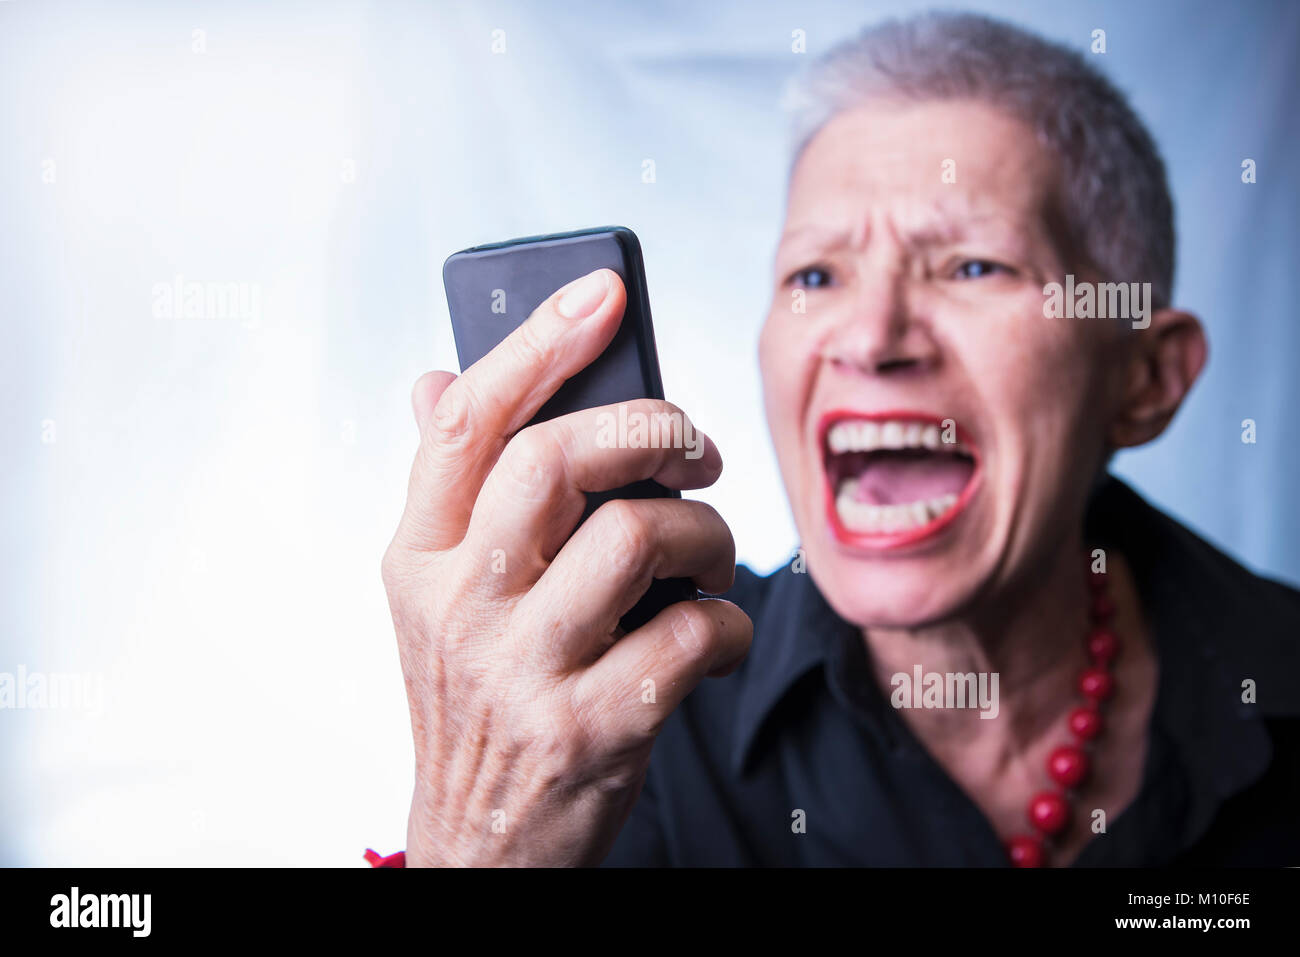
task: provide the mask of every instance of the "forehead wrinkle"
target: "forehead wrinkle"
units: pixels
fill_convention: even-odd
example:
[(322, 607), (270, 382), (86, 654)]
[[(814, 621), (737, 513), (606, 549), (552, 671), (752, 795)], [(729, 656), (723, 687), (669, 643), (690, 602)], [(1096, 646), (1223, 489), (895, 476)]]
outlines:
[(833, 252), (843, 248), (852, 241), (856, 227), (838, 227), (811, 220), (803, 225), (785, 230), (779, 240), (775, 256), (778, 261), (784, 257), (808, 251)]
[[(866, 250), (874, 232), (882, 227), (903, 246), (914, 249), (951, 245), (981, 237), (1021, 244), (1032, 237), (1055, 238), (1049, 224), (1044, 221), (1044, 200), (1051, 198), (1050, 182), (1042, 184), (1046, 197), (1028, 197), (1023, 189), (997, 189), (998, 202), (990, 202), (987, 193), (972, 193), (968, 186), (947, 185), (936, 195), (923, 198), (915, 187), (891, 190), (870, 181), (882, 172), (877, 166), (876, 175), (853, 185), (853, 201), (828, 207), (824, 202), (800, 217), (803, 222), (785, 230), (779, 240), (778, 255), (787, 250), (813, 248), (820, 252)], [(907, 186), (919, 186), (914, 178)], [(1017, 168), (1026, 168), (1023, 160)]]
[(1026, 221), (1020, 209), (1009, 211), (1000, 205), (971, 202), (968, 194), (957, 194), (952, 198), (944, 197), (938, 198), (906, 217), (899, 230), (904, 242), (913, 246), (949, 245), (969, 239), (981, 232), (997, 235), (1023, 236), (1037, 231), (1035, 223)]

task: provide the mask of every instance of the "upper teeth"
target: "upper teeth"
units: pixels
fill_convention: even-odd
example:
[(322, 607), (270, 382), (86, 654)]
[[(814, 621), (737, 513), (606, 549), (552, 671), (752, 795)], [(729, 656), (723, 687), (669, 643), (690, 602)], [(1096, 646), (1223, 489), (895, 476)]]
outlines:
[(965, 451), (964, 447), (947, 429), (942, 433), (938, 425), (913, 421), (894, 420), (878, 421), (845, 420), (836, 423), (828, 430), (827, 441), (831, 452), (838, 454), (848, 452), (868, 452), (880, 449), (900, 449), (915, 448), (938, 449), (942, 446), (948, 451)]

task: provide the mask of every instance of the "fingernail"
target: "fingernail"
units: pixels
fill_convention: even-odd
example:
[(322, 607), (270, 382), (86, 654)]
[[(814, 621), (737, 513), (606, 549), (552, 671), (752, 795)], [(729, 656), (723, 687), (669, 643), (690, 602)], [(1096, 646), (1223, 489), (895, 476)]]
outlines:
[(593, 314), (607, 296), (609, 289), (608, 275), (604, 270), (599, 270), (570, 283), (563, 291), (557, 303), (557, 311), (567, 319), (581, 319)]

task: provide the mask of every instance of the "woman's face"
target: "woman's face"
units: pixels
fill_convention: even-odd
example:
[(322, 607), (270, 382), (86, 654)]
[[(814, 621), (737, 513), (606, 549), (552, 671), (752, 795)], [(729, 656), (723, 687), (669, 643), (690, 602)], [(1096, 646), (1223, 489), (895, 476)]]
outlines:
[(1058, 193), (1058, 164), (1027, 127), (989, 106), (972, 101), (878, 102), (837, 115), (809, 143), (791, 178), (785, 227), (776, 258), (773, 301), (759, 344), (768, 420), (810, 573), (837, 612), (860, 625), (914, 627), (961, 615), (1006, 589), (1032, 580), (1063, 545), (1076, 542), (1086, 496), (1103, 454), (1109, 419), (1122, 386), (1122, 327), (1115, 320), (1045, 319), (1043, 286), (1070, 271)]

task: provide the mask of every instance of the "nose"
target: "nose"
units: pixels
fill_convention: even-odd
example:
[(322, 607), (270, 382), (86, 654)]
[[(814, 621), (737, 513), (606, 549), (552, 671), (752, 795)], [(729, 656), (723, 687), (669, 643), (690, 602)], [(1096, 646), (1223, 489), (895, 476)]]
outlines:
[(914, 297), (909, 295), (909, 276), (904, 268), (883, 266), (860, 278), (857, 294), (842, 314), (836, 318), (834, 327), (824, 341), (824, 358), (842, 370), (873, 375), (916, 374), (934, 369), (939, 360), (939, 349), (927, 321), (920, 311)]

